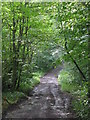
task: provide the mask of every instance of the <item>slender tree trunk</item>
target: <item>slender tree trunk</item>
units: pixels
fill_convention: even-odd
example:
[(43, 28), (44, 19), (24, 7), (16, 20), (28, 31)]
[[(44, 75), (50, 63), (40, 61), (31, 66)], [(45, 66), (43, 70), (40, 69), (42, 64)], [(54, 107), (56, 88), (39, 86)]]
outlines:
[(11, 57), (11, 51), (12, 53), (11, 44), (11, 26), (10, 29), (10, 59)]
[[(20, 20), (19, 33), (18, 48), (18, 54), (17, 52), (18, 56), (18, 60), (19, 58), (19, 54), (20, 54), (19, 52), (21, 45), (22, 38), (23, 34), (23, 29), (24, 31), (23, 27), (24, 21), (24, 17), (23, 17), (22, 21), (20, 17)], [(15, 89), (18, 89), (20, 85), (21, 75), (22, 69), (22, 65), (24, 65), (18, 62), (18, 66), (17, 64), (18, 68), (18, 75), (17, 88)], [(20, 24), (23, 23), (22, 25)]]
[[(88, 96), (90, 99), (90, 50), (89, 52), (90, 46), (90, 37), (89, 39), (90, 33), (90, 25), (89, 27), (88, 30), (89, 28), (88, 34), (89, 32), (88, 36), (89, 34), (88, 39)], [(89, 102), (90, 104), (90, 101)]]
[(31, 64), (33, 56), (33, 51), (34, 50), (30, 49), (31, 50), (31, 54), (29, 60), (29, 64)]
[(84, 74), (75, 60), (70, 54), (67, 47), (67, 42), (65, 37), (65, 47), (67, 54), (69, 54), (70, 57), (78, 70), (83, 78), (84, 81), (86, 81), (86, 78)]
[(21, 65), (19, 72), (18, 81), (16, 90), (17, 89), (20, 87), (21, 75), (22, 71), (22, 67)]
[[(24, 39), (24, 43), (22, 57), (22, 62), (24, 63), (20, 64), (19, 65), (18, 72), (19, 72), (18, 76), (17, 89), (19, 88), (21, 79), (22, 67), (25, 62), (25, 47), (26, 43)], [(21, 26), (21, 18), (20, 21), (20, 32), (19, 33), (20, 39), (22, 42), (22, 39), (24, 28), (23, 26), (25, 22), (25, 19), (23, 15), (22, 24)], [(26, 25), (26, 30), (25, 35), (26, 33), (26, 40), (27, 38), (27, 30), (28, 30)], [(20, 48), (21, 45), (21, 41), (19, 46)], [(25, 2), (25, 6), (26, 8), (26, 4)], [(23, 14), (24, 14), (24, 13), (23, 12)]]
[(12, 74), (13, 87), (14, 89), (16, 86), (17, 78), (17, 74), (16, 61), (16, 52), (15, 39), (15, 31), (16, 33), (15, 26), (15, 19), (13, 15), (13, 76)]
[[(90, 26), (88, 21), (87, 26), (88, 38), (88, 96), (90, 99)], [(90, 104), (90, 101), (89, 102)]]

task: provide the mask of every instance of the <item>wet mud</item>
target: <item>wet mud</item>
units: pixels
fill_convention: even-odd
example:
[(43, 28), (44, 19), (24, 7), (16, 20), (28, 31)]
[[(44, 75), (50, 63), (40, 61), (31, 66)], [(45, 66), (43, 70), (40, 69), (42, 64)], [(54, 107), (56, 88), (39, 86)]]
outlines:
[(70, 94), (62, 91), (61, 90), (60, 86), (58, 84), (57, 77), (60, 70), (62, 70), (62, 67), (59, 67), (51, 71), (43, 77), (40, 79), (40, 83), (37, 87), (36, 86), (32, 92), (32, 96), (30, 96), (28, 100), (23, 101), (16, 106), (18, 107), (13, 108), (6, 113), (5, 118), (75, 118), (75, 115), (73, 109), (72, 111), (71, 101), (72, 99)]

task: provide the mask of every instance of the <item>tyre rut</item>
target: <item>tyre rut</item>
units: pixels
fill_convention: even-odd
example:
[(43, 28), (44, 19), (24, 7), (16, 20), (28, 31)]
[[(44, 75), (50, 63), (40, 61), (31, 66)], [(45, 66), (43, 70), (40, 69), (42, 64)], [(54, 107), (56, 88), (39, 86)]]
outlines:
[(70, 111), (72, 110), (71, 105), (71, 98), (69, 94), (67, 93), (65, 93), (61, 91), (59, 86), (58, 85), (57, 78), (55, 77), (59, 74), (58, 73), (62, 68), (63, 67), (59, 67), (51, 71), (46, 75), (40, 79), (40, 84), (36, 87), (35, 88), (32, 92), (33, 94), (30, 99), (24, 101), (18, 105), (20, 107), (12, 110), (13, 111), (8, 111), (5, 117), (6, 118), (74, 118), (75, 116), (76, 115), (72, 112)]

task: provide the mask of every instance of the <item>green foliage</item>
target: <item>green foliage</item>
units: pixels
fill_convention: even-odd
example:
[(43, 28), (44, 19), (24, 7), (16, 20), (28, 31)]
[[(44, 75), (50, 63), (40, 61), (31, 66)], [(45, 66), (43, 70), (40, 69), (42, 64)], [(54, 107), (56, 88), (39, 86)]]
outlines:
[(60, 38), (58, 41), (61, 43), (64, 49), (63, 59), (67, 62), (69, 62), (69, 63), (68, 67), (66, 64), (64, 65), (65, 69), (60, 74), (59, 78), (61, 86), (63, 90), (68, 91), (74, 95), (72, 96), (76, 96), (74, 101), (73, 102), (74, 109), (76, 110), (79, 116), (81, 116), (81, 118), (85, 118), (88, 119), (89, 115), (88, 117), (89, 111), (88, 104), (90, 96), (90, 84), (89, 79), (90, 74), (89, 69), (90, 69), (89, 58), (90, 55), (89, 50), (90, 45), (89, 36), (89, 14), (89, 8), (90, 4), (88, 3), (65, 3), (61, 4), (59, 2), (57, 7), (58, 9), (57, 19), (57, 23), (58, 27), (57, 26), (58, 31), (57, 33)]
[(31, 91), (36, 85), (40, 83), (40, 77), (45, 74), (43, 72), (39, 72), (39, 71), (35, 73), (31, 73), (33, 74), (33, 77), (28, 79), (26, 79), (23, 81), (22, 81), (18, 90), (19, 91), (12, 91), (14, 92), (8, 91), (9, 92), (4, 91), (3, 93), (3, 97), (2, 101), (3, 99), (3, 105), (2, 103), (3, 107), (3, 111), (7, 109), (9, 106), (10, 105), (16, 104), (21, 98), (25, 98), (28, 94), (30, 94)]
[[(72, 83), (73, 79), (72, 73), (71, 75), (69, 71), (62, 70), (59, 75), (58, 78), (58, 80), (60, 84), (63, 91), (68, 91), (68, 88), (71, 93), (76, 90), (77, 90), (76, 85)], [(73, 88), (73, 86), (74, 86), (74, 87)]]
[(64, 68), (60, 73), (58, 77), (58, 82), (61, 87), (62, 90), (65, 91), (70, 92), (73, 96), (73, 102), (72, 100), (73, 109), (76, 111), (77, 115), (83, 119), (87, 119), (86, 118), (88, 119), (89, 115), (89, 106), (87, 94), (88, 93), (88, 89), (87, 82), (82, 82), (82, 84), (79, 83), (74, 80), (79, 78), (78, 77), (73, 75), (76, 73), (72, 74), (73, 72), (73, 70), (71, 70), (71, 66), (69, 64), (69, 66), (67, 65), (68, 68)]
[(57, 14), (58, 36), (60, 36), (61, 39), (59, 39), (65, 51), (63, 57), (65, 61), (69, 61), (74, 63), (79, 71), (82, 77), (82, 79), (85, 79), (85, 82), (88, 78), (88, 69), (89, 57), (88, 59), (89, 53), (89, 48), (88, 50), (89, 42), (89, 38), (88, 34), (89, 34), (88, 30), (88, 26), (87, 26), (89, 18), (89, 3), (83, 3), (85, 4), (79, 3), (66, 3), (62, 4), (58, 3), (58, 14)]
[[(89, 71), (90, 67), (89, 63), (90, 59), (89, 47), (90, 49), (89, 32), (89, 8), (90, 4), (85, 2), (86, 3), (74, 2), (59, 2), (55, 3), (57, 2), (32, 3), (28, 2), (29, 3), (21, 2), (3, 2), (2, 5), (2, 61), (2, 77), (3, 91), (11, 90), (18, 90), (22, 91), (26, 93), (30, 90), (37, 84), (39, 83), (38, 75), (40, 78), (40, 74), (39, 71), (47, 72), (50, 69), (54, 68), (63, 62), (68, 62), (70, 66), (63, 66), (68, 69), (66, 70), (61, 72), (60, 75), (60, 84), (62, 85), (62, 89), (73, 93), (77, 92), (77, 88), (79, 91), (79, 97), (81, 92), (80, 104), (80, 108), (76, 106), (78, 106), (78, 102), (75, 104), (77, 111), (81, 110), (80, 115), (80, 116), (84, 116), (84, 112), (86, 117), (87, 114), (83, 107), (84, 102), (84, 98), (81, 96), (86, 96), (88, 92), (88, 97), (90, 97), (90, 86), (89, 77), (90, 73)], [(84, 94), (84, 86), (85, 88), (85, 95)]]
[(51, 20), (51, 15), (55, 12), (50, 10), (49, 9), (54, 5), (50, 3), (43, 3), (45, 4), (37, 3), (39, 4), (33, 3), (28, 3), (22, 2), (14, 3), (16, 2), (12, 3), (2, 3), (2, 24), (3, 28), (2, 33), (2, 51), (3, 59), (2, 57), (3, 63), (3, 70), (2, 68), (3, 76), (2, 74), (3, 80), (3, 90), (8, 89), (15, 89), (19, 88), (20, 85), (22, 80), (32, 78), (32, 72), (39, 70), (41, 70), (46, 71), (52, 67), (52, 62), (54, 61), (53, 57), (54, 58), (50, 52), (51, 49), (53, 49), (53, 46), (56, 46), (54, 42), (51, 43), (51, 38), (53, 41), (54, 37), (53, 25), (53, 20)]
[(35, 72), (37, 73), (33, 73), (32, 72), (33, 76), (32, 78), (25, 78), (27, 79), (23, 78), (25, 79), (21, 82), (19, 89), (19, 91), (20, 91), (26, 94), (29, 94), (34, 87), (38, 84), (40, 83), (40, 77), (44, 74), (41, 72)]
[(25, 94), (21, 92), (15, 91), (12, 92), (10, 91), (6, 92), (3, 92), (3, 97), (2, 102), (3, 110), (6, 110), (10, 104), (11, 105), (17, 103), (21, 98), (25, 97)]

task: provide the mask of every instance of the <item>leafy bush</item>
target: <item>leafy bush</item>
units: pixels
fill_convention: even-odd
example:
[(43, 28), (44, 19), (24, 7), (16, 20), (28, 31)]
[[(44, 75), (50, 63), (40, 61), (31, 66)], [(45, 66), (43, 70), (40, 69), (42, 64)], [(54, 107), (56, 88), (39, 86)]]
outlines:
[(3, 105), (2, 103), (3, 107), (3, 110), (6, 110), (10, 104), (14, 104), (18, 102), (22, 97), (26, 97), (27, 93), (28, 95), (29, 93), (36, 85), (40, 83), (40, 77), (43, 76), (44, 73), (43, 72), (39, 72), (39, 71), (35, 73), (32, 73), (33, 77), (31, 78), (27, 78), (23, 81), (22, 81), (18, 90), (19, 91), (15, 91), (11, 92), (12, 91), (5, 92), (7, 91), (3, 92)]
[(2, 106), (3, 110), (7, 109), (10, 104), (14, 104), (18, 102), (22, 97), (25, 97), (25, 94), (21, 92), (15, 91), (12, 92), (10, 91), (6, 92), (3, 92)]
[(38, 84), (40, 83), (40, 77), (44, 74), (41, 72), (35, 72), (37, 73), (32, 73), (32, 78), (27, 78), (22, 81), (19, 88), (19, 91), (21, 91), (27, 94)]
[[(60, 73), (58, 77), (59, 86), (60, 85), (62, 90), (65, 91), (69, 92), (73, 95), (73, 99), (74, 98), (72, 102), (73, 108), (76, 112), (78, 116), (82, 118), (83, 120), (83, 118), (87, 118), (88, 119), (89, 112), (88, 101), (87, 93), (88, 93), (87, 83), (86, 82), (82, 82), (82, 85), (81, 85), (75, 81), (75, 77), (74, 79), (75, 76), (72, 74), (71, 73), (68, 69), (68, 71), (65, 69), (63, 69)], [(77, 79), (77, 76), (76, 77)]]

